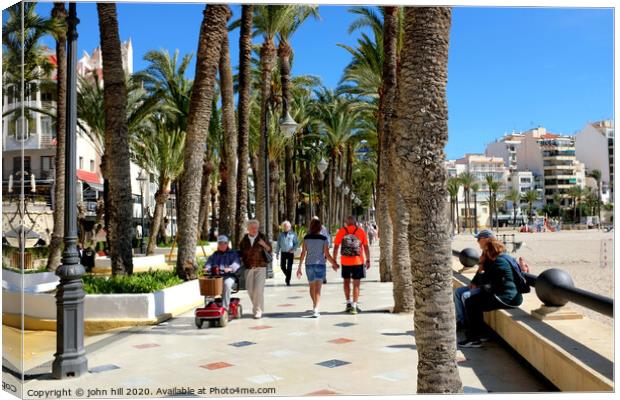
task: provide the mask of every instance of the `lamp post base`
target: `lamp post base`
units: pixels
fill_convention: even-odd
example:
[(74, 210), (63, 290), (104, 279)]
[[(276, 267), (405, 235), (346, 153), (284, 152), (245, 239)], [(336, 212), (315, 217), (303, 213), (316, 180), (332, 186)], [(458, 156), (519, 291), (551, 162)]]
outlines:
[(55, 379), (63, 379), (80, 376), (88, 371), (87, 360), (85, 356), (85, 351), (81, 351), (80, 353), (70, 354), (66, 353), (61, 355), (56, 354), (52, 366), (52, 377)]

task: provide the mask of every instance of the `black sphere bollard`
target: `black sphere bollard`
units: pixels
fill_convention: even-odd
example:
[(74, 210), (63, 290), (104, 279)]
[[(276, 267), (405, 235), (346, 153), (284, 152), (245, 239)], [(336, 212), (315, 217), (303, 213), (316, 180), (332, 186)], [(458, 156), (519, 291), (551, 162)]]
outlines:
[(544, 271), (537, 277), (535, 285), (535, 290), (538, 297), (546, 306), (553, 307), (557, 307), (564, 306), (568, 301), (568, 300), (554, 292), (554, 287), (558, 285), (569, 287), (574, 287), (574, 283), (568, 272), (564, 270), (556, 268), (552, 268)]
[(480, 253), (476, 249), (470, 248), (465, 248), (460, 252), (459, 259), (460, 262), (464, 267), (468, 268), (476, 266), (479, 262), (480, 257)]

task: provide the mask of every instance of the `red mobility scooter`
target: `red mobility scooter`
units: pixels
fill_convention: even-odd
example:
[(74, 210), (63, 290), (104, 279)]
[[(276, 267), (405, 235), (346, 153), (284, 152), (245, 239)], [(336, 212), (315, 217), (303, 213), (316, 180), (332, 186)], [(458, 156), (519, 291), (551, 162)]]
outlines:
[(213, 272), (210, 276), (199, 277), (199, 283), (200, 291), (205, 300), (204, 307), (197, 308), (195, 311), (195, 324), (198, 329), (203, 328), (203, 323), (207, 322), (207, 327), (217, 326), (226, 327), (230, 319), (239, 319), (242, 315), (242, 308), (239, 297), (231, 297), (228, 310), (222, 306), (222, 301), (221, 296), (224, 278), (233, 277), (235, 280), (231, 293), (238, 293), (239, 280), (237, 275), (231, 274), (220, 275), (219, 268), (214, 268)]

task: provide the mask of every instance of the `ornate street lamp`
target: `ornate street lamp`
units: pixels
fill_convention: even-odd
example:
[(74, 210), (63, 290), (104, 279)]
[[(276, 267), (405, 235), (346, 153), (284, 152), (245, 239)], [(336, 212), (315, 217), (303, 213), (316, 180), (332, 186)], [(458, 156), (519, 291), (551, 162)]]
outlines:
[(140, 246), (142, 254), (146, 254), (146, 244), (144, 240), (145, 234), (146, 234), (144, 220), (144, 184), (148, 179), (145, 173), (141, 170), (138, 175), (136, 179), (138, 181), (140, 188), (141, 212), (141, 231)]
[(339, 176), (336, 176), (334, 183), (335, 183), (335, 187), (340, 187), (343, 181)]
[(78, 377), (88, 370), (84, 346), (84, 296), (83, 283), (81, 278), (85, 271), (84, 267), (80, 264), (77, 246), (77, 226), (76, 171), (76, 128), (77, 124), (76, 83), (77, 49), (77, 31), (76, 26), (79, 22), (76, 13), (76, 3), (69, 3), (67, 42), (67, 80), (66, 101), (67, 121), (66, 125), (65, 174), (65, 194), (64, 249), (62, 256), (62, 265), (57, 268), (56, 273), (60, 279), (56, 292), (57, 318), (56, 326), (57, 348), (52, 365), (52, 376), (56, 379)]
[(285, 137), (289, 138), (293, 136), (298, 128), (298, 124), (291, 116), (288, 110), (288, 103), (286, 99), (284, 99), (284, 103), (285, 115), (280, 119), (279, 124), (281, 130)]
[(319, 172), (324, 173), (327, 169), (328, 168), (328, 164), (324, 157), (321, 157), (321, 158), (317, 164), (317, 169), (318, 167)]
[(349, 186), (345, 185), (343, 189), (343, 192), (346, 196), (350, 191), (350, 190)]

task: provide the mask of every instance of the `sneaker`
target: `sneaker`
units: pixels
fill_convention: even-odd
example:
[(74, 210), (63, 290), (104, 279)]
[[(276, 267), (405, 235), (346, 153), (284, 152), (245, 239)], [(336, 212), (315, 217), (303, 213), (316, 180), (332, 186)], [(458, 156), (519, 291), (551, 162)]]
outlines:
[(465, 340), (458, 342), (458, 346), (465, 348), (478, 348), (482, 347), (482, 342), (479, 340), (465, 339)]
[(260, 311), (256, 312), (254, 315), (254, 319), (261, 319), (262, 317), (262, 312)]
[(488, 342), (490, 339), (490, 337), (483, 336), (481, 337), (480, 337), (479, 341), (482, 342)]
[(354, 307), (356, 308), (356, 313), (361, 313), (362, 311), (359, 307), (359, 306)]
[(312, 315), (313, 318), (318, 318), (320, 316), (320, 312), (317, 310), (315, 310)]
[(353, 308), (355, 307), (351, 307), (350, 312), (350, 314), (354, 315), (358, 314), (358, 309), (357, 307)]
[(345, 311), (346, 312), (350, 313), (353, 309), (352, 305), (351, 303), (347, 303)]

